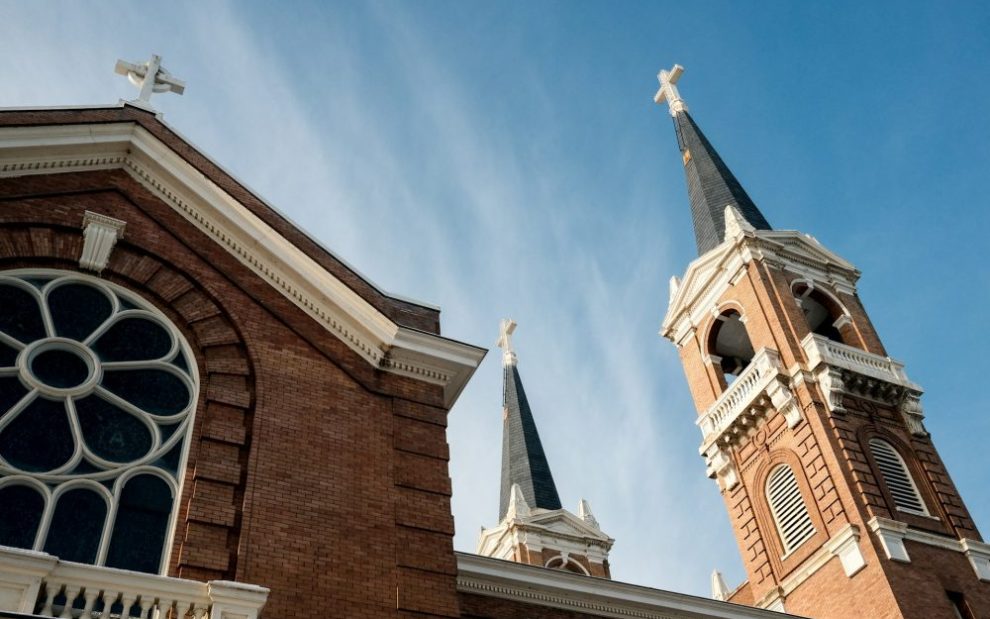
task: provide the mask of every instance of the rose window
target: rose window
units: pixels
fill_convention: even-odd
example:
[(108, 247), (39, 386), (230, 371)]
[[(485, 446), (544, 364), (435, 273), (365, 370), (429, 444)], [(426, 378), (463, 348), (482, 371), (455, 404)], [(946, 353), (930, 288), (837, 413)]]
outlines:
[(0, 271), (0, 544), (45, 551), (66, 560), (158, 573), (163, 567), (198, 389), (196, 370), (190, 350), (182, 335), (159, 310), (130, 291), (96, 278), (65, 271)]

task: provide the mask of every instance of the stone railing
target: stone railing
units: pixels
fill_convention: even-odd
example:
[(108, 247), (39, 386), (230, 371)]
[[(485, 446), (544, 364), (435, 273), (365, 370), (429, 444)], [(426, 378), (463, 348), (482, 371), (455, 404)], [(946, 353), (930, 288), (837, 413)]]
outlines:
[(822, 363), (839, 368), (870, 378), (914, 389), (919, 389), (907, 378), (903, 364), (895, 360), (834, 341), (820, 335), (809, 333), (801, 342), (808, 359), (808, 369), (813, 370)]
[(748, 366), (696, 422), (704, 437), (702, 450), (726, 431), (759, 399), (781, 371), (779, 353), (766, 347), (758, 351)]
[(923, 390), (906, 376), (903, 364), (893, 359), (830, 340), (823, 336), (810, 333), (800, 342), (807, 356), (807, 367), (816, 377), (826, 398), (826, 404), (831, 412), (840, 414), (845, 412), (843, 395), (847, 393), (867, 397), (897, 407), (901, 412), (911, 434), (922, 436), (928, 434), (923, 423), (924, 416), (920, 400)]
[(256, 619), (267, 600), (269, 589), (253, 585), (226, 581), (201, 582), (62, 561), (48, 554), (0, 546), (0, 609), (39, 616), (85, 619), (131, 618), (152, 619)]

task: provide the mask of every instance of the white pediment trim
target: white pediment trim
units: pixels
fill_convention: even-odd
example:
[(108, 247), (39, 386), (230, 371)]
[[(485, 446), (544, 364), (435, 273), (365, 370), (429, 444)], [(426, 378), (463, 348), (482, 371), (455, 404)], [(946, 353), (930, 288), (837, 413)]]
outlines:
[(153, 193), (376, 368), (444, 387), (446, 406), (452, 405), (487, 351), (480, 348), (398, 325), (342, 282), (139, 124), (129, 122), (0, 128), (0, 178), (36, 174), (122, 169)]
[(555, 608), (602, 617), (621, 619), (698, 619), (703, 617), (713, 619), (784, 619), (792, 615), (620, 582), (502, 560), (457, 552), (457, 589), (461, 592), (514, 601), (530, 605)]
[(827, 249), (811, 236), (795, 231), (757, 230), (744, 230), (691, 262), (670, 302), (660, 331), (662, 335), (680, 346), (712, 309), (726, 288), (742, 277), (748, 264), (754, 260), (762, 260), (773, 267), (785, 270), (829, 286), (839, 291), (854, 294), (860, 273), (854, 265)]

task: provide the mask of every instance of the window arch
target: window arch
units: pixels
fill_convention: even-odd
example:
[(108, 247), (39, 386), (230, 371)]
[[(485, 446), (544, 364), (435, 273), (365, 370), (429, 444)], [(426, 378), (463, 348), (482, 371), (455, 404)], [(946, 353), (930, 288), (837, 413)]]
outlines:
[(741, 314), (736, 309), (728, 309), (716, 317), (708, 336), (708, 353), (718, 369), (722, 371), (727, 383), (736, 377), (749, 365), (755, 354)]
[(881, 438), (875, 437), (869, 440), (870, 451), (879, 469), (884, 483), (897, 509), (908, 513), (925, 516), (929, 515), (915, 483), (908, 470), (904, 460), (891, 443)]
[(792, 285), (792, 291), (804, 315), (811, 332), (840, 343), (845, 343), (839, 328), (849, 320), (848, 313), (836, 299), (807, 280), (797, 280)]
[(789, 554), (814, 535), (816, 531), (794, 474), (788, 465), (779, 465), (768, 476), (766, 484), (766, 494), (772, 514), (785, 555)]
[(546, 562), (545, 567), (552, 569), (558, 569), (584, 575), (589, 575), (588, 571), (579, 563), (570, 557), (556, 556)]
[[(163, 571), (175, 515), (177, 490), (182, 477), (199, 387), (198, 374), (190, 346), (172, 322), (154, 306), (132, 292), (93, 276), (54, 270), (0, 271), (0, 530), (10, 520), (10, 532), (0, 544), (43, 550), (64, 559), (154, 573)], [(117, 530), (141, 531), (141, 553), (120, 552)], [(24, 507), (20, 515), (4, 506)]]

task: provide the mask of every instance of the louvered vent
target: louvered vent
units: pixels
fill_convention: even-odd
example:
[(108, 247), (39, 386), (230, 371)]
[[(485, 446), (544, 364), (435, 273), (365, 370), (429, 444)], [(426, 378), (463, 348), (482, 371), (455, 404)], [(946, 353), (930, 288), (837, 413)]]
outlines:
[(814, 535), (815, 529), (803, 500), (795, 477), (791, 469), (786, 466), (781, 466), (772, 473), (767, 482), (767, 494), (774, 519), (784, 547), (785, 554), (788, 554)]
[(929, 515), (915, 485), (907, 470), (906, 466), (900, 455), (887, 441), (874, 437), (870, 442), (870, 447), (875, 460), (881, 472), (884, 482), (898, 510), (921, 515)]

